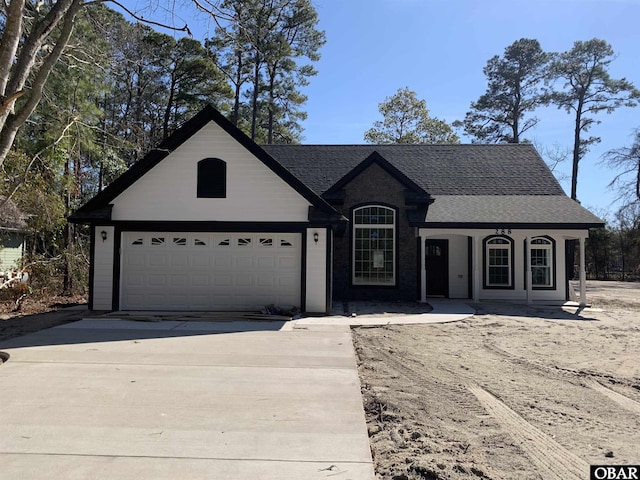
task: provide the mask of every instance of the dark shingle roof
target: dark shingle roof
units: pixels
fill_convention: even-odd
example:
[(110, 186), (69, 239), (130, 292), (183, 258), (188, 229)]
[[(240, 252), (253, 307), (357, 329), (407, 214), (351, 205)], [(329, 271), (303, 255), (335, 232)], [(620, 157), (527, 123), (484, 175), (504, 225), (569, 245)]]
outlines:
[(505, 196), (483, 195), (478, 196), (458, 195), (448, 196), (436, 196), (433, 203), (429, 208), (426, 218), (426, 224), (450, 224), (469, 223), (492, 224), (537, 224), (576, 225), (589, 226), (603, 223), (600, 219), (576, 202), (565, 195), (550, 195), (546, 196), (532, 195), (509, 195)]
[(264, 145), (264, 150), (316, 192), (322, 194), (375, 151), (431, 195), (564, 195), (562, 188), (532, 145), (522, 144), (476, 145)]

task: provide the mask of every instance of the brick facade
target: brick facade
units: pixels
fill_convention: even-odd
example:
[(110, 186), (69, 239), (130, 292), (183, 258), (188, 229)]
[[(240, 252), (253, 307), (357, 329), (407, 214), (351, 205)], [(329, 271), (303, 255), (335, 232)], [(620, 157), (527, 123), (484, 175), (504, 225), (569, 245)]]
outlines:
[(344, 187), (345, 195), (343, 204), (334, 207), (352, 221), (352, 208), (369, 204), (378, 204), (396, 208), (396, 286), (352, 286), (352, 241), (353, 227), (350, 222), (344, 235), (335, 238), (334, 245), (333, 272), (333, 296), (336, 301), (365, 300), (412, 301), (418, 300), (418, 265), (417, 242), (414, 228), (410, 226), (407, 217), (405, 203), (405, 187), (377, 163), (373, 163)]

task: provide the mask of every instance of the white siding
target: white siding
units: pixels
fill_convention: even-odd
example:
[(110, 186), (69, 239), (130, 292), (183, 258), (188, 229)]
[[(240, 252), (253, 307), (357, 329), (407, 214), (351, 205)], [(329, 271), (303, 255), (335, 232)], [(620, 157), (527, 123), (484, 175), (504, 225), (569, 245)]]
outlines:
[[(236, 222), (255, 221), (272, 222), (307, 221), (309, 202), (216, 124), (210, 122), (112, 201), (113, 205), (112, 220), (173, 221), (232, 221)], [(227, 164), (227, 198), (197, 198), (197, 161), (210, 157), (223, 159)]]
[(6, 272), (18, 267), (19, 262), (23, 255), (24, 247), (24, 236), (22, 233), (14, 232), (2, 232), (0, 235), (0, 272)]
[[(94, 254), (93, 289), (93, 310), (112, 310), (113, 281), (114, 249), (114, 227), (110, 226), (94, 226), (95, 249)], [(107, 238), (103, 242), (101, 232), (104, 231), (107, 233)]]
[[(328, 311), (330, 307), (327, 303), (327, 263), (327, 234), (332, 234), (331, 230), (315, 228), (307, 228), (306, 257), (307, 261), (306, 272), (306, 311), (309, 313), (323, 313)], [(318, 243), (316, 244), (314, 240), (314, 233), (318, 233)]]

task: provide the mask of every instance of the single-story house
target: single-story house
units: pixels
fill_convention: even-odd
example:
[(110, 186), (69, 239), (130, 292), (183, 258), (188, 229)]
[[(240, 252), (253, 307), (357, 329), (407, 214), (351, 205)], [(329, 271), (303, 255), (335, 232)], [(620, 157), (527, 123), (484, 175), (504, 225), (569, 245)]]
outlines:
[(207, 107), (70, 217), (70, 221), (91, 225), (90, 309), (98, 310), (185, 310), (222, 311), (259, 309), (267, 304), (295, 305), (308, 313), (330, 312), (332, 301), (368, 299), (426, 302), (430, 297), (528, 302), (563, 302), (569, 297), (568, 276), (567, 246), (571, 240), (579, 244), (581, 280), (584, 286), (584, 248), (589, 229), (602, 226), (601, 220), (567, 196), (532, 145), (257, 145), (212, 107)]
[(5, 196), (0, 195), (0, 279), (5, 279), (9, 278), (13, 271), (17, 269), (24, 254), (26, 221), (26, 216), (16, 205), (13, 201)]

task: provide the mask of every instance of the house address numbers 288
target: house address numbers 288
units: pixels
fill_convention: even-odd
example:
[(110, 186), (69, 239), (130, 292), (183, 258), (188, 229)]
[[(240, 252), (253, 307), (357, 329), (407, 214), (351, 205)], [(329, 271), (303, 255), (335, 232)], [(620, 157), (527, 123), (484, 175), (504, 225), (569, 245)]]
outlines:
[(495, 234), (498, 235), (511, 235), (512, 231), (510, 228), (505, 228), (499, 229), (501, 228), (496, 228), (495, 230)]

